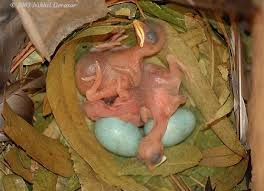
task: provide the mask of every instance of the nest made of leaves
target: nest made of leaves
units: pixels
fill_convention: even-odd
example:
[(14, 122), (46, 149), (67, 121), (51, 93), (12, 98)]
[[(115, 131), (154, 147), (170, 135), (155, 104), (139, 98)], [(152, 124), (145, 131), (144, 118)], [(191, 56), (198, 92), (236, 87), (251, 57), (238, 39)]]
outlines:
[[(4, 131), (12, 140), (26, 152), (24, 160), (20, 160), (22, 151), (14, 146), (6, 152), (5, 159), (13, 171), (24, 178), (28, 182), (33, 184), (33, 190), (43, 189), (48, 190), (61, 190), (77, 190), (80, 186), (82, 190), (127, 190), (131, 191), (160, 190), (166, 191), (179, 190), (204, 190), (208, 176), (216, 190), (230, 190), (235, 187), (239, 190), (245, 188), (245, 180), (238, 186), (243, 179), (247, 166), (246, 152), (236, 136), (233, 112), (233, 97), (229, 82), (228, 76), (232, 60), (229, 53), (229, 49), (224, 41), (214, 32), (219, 24), (202, 12), (197, 12), (174, 5), (158, 5), (149, 1), (140, 1), (139, 5), (146, 15), (167, 22), (162, 22), (165, 28), (167, 41), (162, 51), (158, 54), (145, 60), (144, 62), (166, 66), (165, 58), (166, 54), (173, 54), (186, 66), (192, 75), (192, 80), (184, 79), (182, 83), (181, 93), (187, 96), (188, 100), (184, 107), (190, 108), (196, 115), (198, 119), (198, 124), (194, 132), (184, 142), (164, 150), (169, 160), (155, 170), (151, 172), (135, 158), (125, 158), (114, 155), (104, 149), (97, 141), (92, 130), (93, 123), (87, 119), (80, 106), (82, 102), (74, 81), (74, 65), (80, 56), (95, 44), (99, 43), (117, 31), (125, 30), (129, 37), (122, 44), (131, 45), (137, 43), (131, 24), (134, 18), (139, 19), (140, 15), (134, 4), (130, 3), (117, 4), (111, 7), (109, 16), (72, 35), (59, 49), (49, 65), (47, 76), (47, 96), (42, 96), (46, 110), (52, 109), (44, 115), (54, 115), (55, 119), (49, 127), (52, 132), (57, 131), (56, 136), (52, 139), (42, 134), (15, 114), (6, 103), (3, 113), (6, 121)], [(25, 158), (31, 162), (26, 171), (22, 169)], [(21, 138), (23, 133), (30, 139)], [(219, 33), (224, 33), (219, 26)], [(32, 170), (34, 163), (37, 168)], [(212, 25), (217, 26), (212, 31)]]

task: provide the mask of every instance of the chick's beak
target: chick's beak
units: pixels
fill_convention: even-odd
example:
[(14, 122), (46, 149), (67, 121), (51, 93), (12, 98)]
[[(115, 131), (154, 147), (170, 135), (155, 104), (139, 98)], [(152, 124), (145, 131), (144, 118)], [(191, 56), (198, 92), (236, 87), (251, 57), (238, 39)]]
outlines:
[(144, 26), (143, 22), (142, 22), (138, 20), (134, 20), (133, 23), (134, 29), (135, 27), (136, 34), (138, 38), (140, 48), (141, 47), (145, 46), (144, 45), (145, 38), (145, 34), (143, 28), (143, 24)]

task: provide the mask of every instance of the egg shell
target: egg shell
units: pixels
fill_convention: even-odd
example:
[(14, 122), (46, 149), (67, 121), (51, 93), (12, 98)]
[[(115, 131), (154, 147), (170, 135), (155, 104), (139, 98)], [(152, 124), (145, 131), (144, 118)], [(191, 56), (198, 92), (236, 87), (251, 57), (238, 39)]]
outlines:
[[(193, 113), (187, 109), (179, 108), (171, 117), (169, 120), (167, 128), (165, 133), (162, 139), (162, 142), (164, 146), (172, 146), (177, 144), (181, 142), (185, 139), (191, 134), (195, 127), (196, 121), (195, 117)], [(147, 134), (150, 132), (153, 126), (153, 120), (150, 120), (145, 124), (144, 129), (144, 133)]]
[(139, 143), (142, 137), (142, 133), (140, 132), (139, 128), (135, 126), (130, 123), (120, 120), (116, 118), (102, 118), (98, 120), (97, 120), (95, 124), (95, 128), (94, 132), (97, 139), (103, 146), (105, 148), (109, 151), (113, 153), (121, 156), (130, 157), (136, 156)]

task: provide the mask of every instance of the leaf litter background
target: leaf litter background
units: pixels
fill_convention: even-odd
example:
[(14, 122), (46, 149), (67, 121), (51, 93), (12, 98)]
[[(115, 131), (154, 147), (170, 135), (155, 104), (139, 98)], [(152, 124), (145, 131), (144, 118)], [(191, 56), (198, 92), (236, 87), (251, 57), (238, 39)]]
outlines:
[[(148, 171), (144, 165), (134, 158), (123, 158), (107, 152), (96, 140), (92, 130), (93, 123), (87, 119), (80, 109), (83, 98), (77, 92), (74, 80), (74, 65), (81, 55), (89, 50), (93, 45), (98, 44), (108, 38), (111, 34), (125, 29), (129, 37), (122, 42), (127, 45), (134, 45), (136, 41), (131, 23), (133, 19), (139, 18), (140, 14), (135, 4), (129, 3), (123, 3), (111, 6), (107, 17), (73, 34), (60, 48), (50, 63), (46, 64), (39, 64), (41, 59), (35, 51), (24, 63), (25, 75), (37, 70), (42, 71), (42, 77), (47, 71), (46, 90), (26, 91), (34, 103), (34, 110), (33, 123), (28, 123), (18, 116), (8, 104), (8, 99), (3, 105), (4, 131), (13, 142), (8, 142), (2, 146), (4, 151), (1, 155), (1, 189), (10, 191), (17, 190), (64, 190), (68, 191), (81, 190), (114, 190), (143, 191), (204, 190), (210, 176), (211, 186), (218, 191), (237, 190), (248, 189), (244, 177), (248, 162), (246, 153), (236, 136), (233, 109), (233, 98), (228, 76), (230, 69), (230, 59), (229, 50), (223, 38), (214, 32), (216, 30), (222, 32), (217, 22), (207, 13), (198, 12), (175, 5), (158, 5), (149, 1), (140, 1), (139, 5), (147, 17), (152, 17), (159, 20), (165, 26), (167, 42), (163, 49), (159, 54), (145, 60), (145, 62), (160, 65), (166, 67), (165, 56), (170, 53), (174, 55), (185, 64), (192, 74), (192, 80), (187, 79), (183, 80), (181, 92), (189, 98), (184, 106), (189, 108), (196, 114), (198, 121), (195, 131), (181, 144), (165, 149), (168, 160), (153, 172)], [(217, 28), (212, 30), (212, 26)]]

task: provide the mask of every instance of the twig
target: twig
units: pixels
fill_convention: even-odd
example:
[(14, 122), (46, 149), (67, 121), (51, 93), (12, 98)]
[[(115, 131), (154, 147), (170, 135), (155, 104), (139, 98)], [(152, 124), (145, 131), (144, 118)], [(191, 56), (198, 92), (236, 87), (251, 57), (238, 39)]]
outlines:
[(35, 47), (30, 47), (28, 51), (16, 62), (13, 64), (11, 65), (13, 65), (10, 71), (10, 73), (13, 73), (15, 71), (22, 61), (24, 61), (31, 53), (35, 51)]
[(170, 175), (170, 177), (172, 180), (181, 191), (190, 191), (189, 188), (186, 187), (182, 185), (181, 181), (176, 177), (174, 175)]
[[(1, 161), (2, 164), (4, 164), (4, 166), (10, 170), (10, 166), (4, 161)], [(1, 166), (0, 169), (0, 171), (5, 175), (9, 174), (6, 172), (5, 172), (4, 168), (3, 170)]]
[(193, 177), (191, 176), (188, 177), (191, 179), (196, 183), (202, 187), (205, 188), (205, 185), (203, 184), (199, 181)]
[(30, 48), (32, 45), (32, 44), (30, 41), (23, 50), (12, 60), (12, 63), (16, 63)]
[(214, 43), (212, 37), (211, 40), (211, 44), (212, 42), (211, 47), (211, 60), (212, 64), (211, 79), (211, 87), (213, 87), (214, 83), (214, 77), (215, 63), (214, 47)]
[[(23, 62), (20, 62), (19, 67), (19, 78), (20, 80), (23, 79)], [(22, 83), (21, 84), (22, 86)]]

